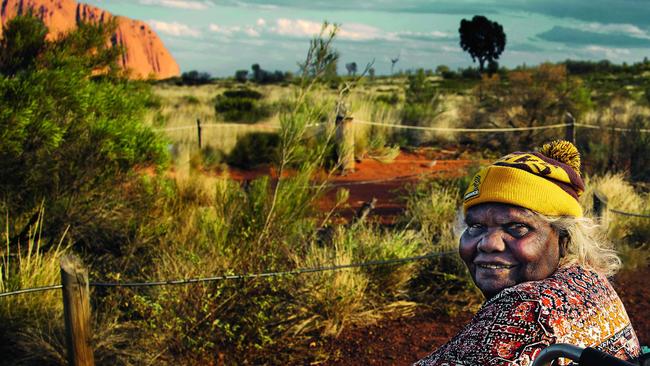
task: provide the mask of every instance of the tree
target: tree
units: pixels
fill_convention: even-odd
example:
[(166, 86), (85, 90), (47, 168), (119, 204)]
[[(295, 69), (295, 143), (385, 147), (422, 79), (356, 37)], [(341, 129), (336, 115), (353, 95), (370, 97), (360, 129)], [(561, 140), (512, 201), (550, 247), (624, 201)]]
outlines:
[(248, 80), (248, 70), (237, 70), (235, 73), (235, 79), (237, 82), (244, 83)]
[(191, 86), (202, 85), (208, 84), (212, 82), (212, 77), (209, 73), (205, 72), (200, 72), (196, 70), (190, 70), (192, 71), (182, 73), (181, 77), (181, 81), (182, 85), (187, 85)]
[(348, 73), (348, 76), (352, 75), (352, 76), (356, 75), (357, 69), (357, 63), (355, 62), (350, 62), (352, 63), (348, 63), (345, 65)]
[(0, 41), (0, 74), (12, 76), (21, 70), (28, 69), (34, 66), (36, 60), (35, 56), (41, 54), (45, 47), (46, 41), (47, 27), (37, 18), (30, 16), (18, 16), (8, 21), (3, 31), (3, 37)]
[(370, 67), (368, 70), (368, 75), (370, 79), (370, 80), (374, 80), (375, 78), (376, 71), (374, 67)]
[(483, 16), (477, 15), (470, 21), (465, 19), (461, 20), (459, 31), (460, 35), (460, 45), (463, 50), (469, 53), (474, 62), (478, 59), (480, 72), (484, 71), (485, 62), (491, 62), (498, 59), (505, 48), (506, 40), (506, 36), (501, 25), (496, 22), (491, 21)]

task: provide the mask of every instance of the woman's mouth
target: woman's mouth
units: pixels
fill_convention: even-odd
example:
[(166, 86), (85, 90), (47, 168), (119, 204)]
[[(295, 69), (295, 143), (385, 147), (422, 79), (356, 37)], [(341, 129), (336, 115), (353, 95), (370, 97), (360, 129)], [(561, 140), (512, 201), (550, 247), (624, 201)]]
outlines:
[(511, 264), (502, 264), (482, 263), (477, 263), (476, 266), (480, 268), (487, 269), (509, 269), (515, 267), (515, 265)]

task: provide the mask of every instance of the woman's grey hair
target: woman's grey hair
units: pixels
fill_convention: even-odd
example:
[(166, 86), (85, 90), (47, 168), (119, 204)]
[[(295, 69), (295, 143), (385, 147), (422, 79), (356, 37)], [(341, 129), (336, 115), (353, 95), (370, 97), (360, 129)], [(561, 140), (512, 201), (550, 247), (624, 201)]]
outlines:
[(537, 214), (542, 219), (547, 222), (559, 232), (561, 237), (560, 244), (563, 245), (562, 238), (567, 238), (562, 249), (563, 255), (560, 260), (560, 266), (564, 266), (573, 264), (577, 264), (605, 275), (606, 276), (613, 276), (621, 268), (621, 261), (613, 247), (613, 243), (608, 239), (605, 232), (600, 225), (591, 218), (587, 217), (553, 217)]
[[(577, 264), (585, 268), (590, 269), (609, 277), (615, 274), (621, 268), (621, 261), (613, 247), (612, 243), (607, 237), (605, 232), (599, 224), (589, 217), (571, 217), (567, 216), (557, 217), (543, 215), (529, 210), (533, 214), (551, 225), (560, 235), (561, 255), (559, 266), (565, 266)], [(461, 236), (466, 227), (463, 211), (460, 209), (454, 229), (457, 239)]]

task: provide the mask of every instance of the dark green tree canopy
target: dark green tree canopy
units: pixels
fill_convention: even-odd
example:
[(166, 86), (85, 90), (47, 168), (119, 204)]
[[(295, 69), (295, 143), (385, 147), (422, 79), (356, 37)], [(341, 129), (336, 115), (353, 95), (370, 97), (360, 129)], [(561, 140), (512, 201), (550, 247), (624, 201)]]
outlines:
[(470, 21), (466, 19), (461, 20), (459, 31), (460, 35), (460, 45), (462, 49), (470, 54), (474, 62), (478, 59), (480, 71), (484, 71), (484, 66), (486, 62), (491, 62), (498, 59), (501, 53), (504, 51), (506, 43), (506, 36), (501, 25), (499, 23), (491, 21), (484, 16), (476, 15)]
[[(80, 24), (76, 29), (54, 40), (45, 39), (47, 27), (36, 17), (28, 15), (16, 17), (4, 26), (4, 37), (0, 44), (0, 209), (21, 223), (26, 218), (38, 216), (39, 207), (43, 204), (47, 206), (49, 214), (48, 229), (53, 234), (66, 228), (62, 223), (70, 224), (106, 203), (98, 202), (112, 189), (119, 190), (136, 166), (149, 166), (164, 165), (168, 156), (166, 143), (162, 138), (143, 123), (147, 105), (155, 101), (148, 84), (124, 79), (116, 62), (121, 50), (108, 43), (114, 25)], [(27, 231), (16, 229), (18, 233)]]
[(18, 16), (9, 21), (3, 29), (3, 36), (0, 40), (0, 74), (7, 75), (13, 75), (21, 70), (28, 69), (35, 66), (36, 61), (36, 57), (44, 51), (46, 44), (47, 27), (38, 19), (30, 15), (28, 16)]

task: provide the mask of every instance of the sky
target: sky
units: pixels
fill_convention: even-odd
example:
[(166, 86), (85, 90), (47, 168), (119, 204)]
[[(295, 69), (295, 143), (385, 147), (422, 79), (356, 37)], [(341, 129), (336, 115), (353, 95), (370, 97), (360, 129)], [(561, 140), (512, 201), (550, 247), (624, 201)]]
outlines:
[(256, 62), (265, 70), (297, 71), (297, 64), (305, 58), (310, 39), (320, 31), (323, 20), (341, 25), (333, 46), (340, 53), (339, 72), (345, 73), (345, 63), (356, 62), (360, 69), (372, 61), (377, 74), (391, 74), (391, 59), (399, 58), (393, 71), (422, 68), (434, 69), (441, 64), (454, 69), (473, 65), (471, 57), (460, 48), (458, 30), (460, 21), (480, 14), (502, 25), (507, 39), (506, 46), (498, 61), (503, 66), (533, 65), (548, 61), (607, 59), (616, 63), (637, 63), (650, 54), (650, 0), (344, 0), (85, 0), (90, 4), (98, 6), (115, 14), (145, 21), (155, 30), (184, 71), (197, 70), (221, 77), (234, 75), (236, 70), (249, 69)]

